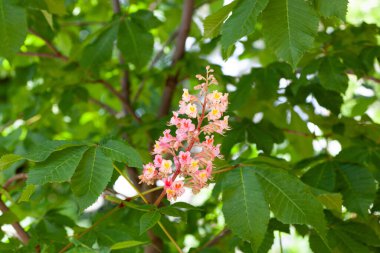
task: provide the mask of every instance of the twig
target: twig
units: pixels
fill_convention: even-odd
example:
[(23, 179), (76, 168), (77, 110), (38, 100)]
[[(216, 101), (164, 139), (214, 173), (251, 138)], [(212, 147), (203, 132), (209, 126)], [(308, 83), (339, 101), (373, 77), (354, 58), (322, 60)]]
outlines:
[[(29, 236), (21, 226), (18, 222), (15, 222), (11, 224), (12, 226), (15, 230), (17, 234), (18, 239), (24, 244), (27, 245), (30, 239)], [(0, 209), (2, 213), (5, 213), (9, 211), (9, 209), (1, 199), (0, 197)]]
[(127, 101), (125, 97), (118, 92), (112, 85), (105, 80), (101, 79), (97, 79), (99, 80), (91, 80), (88, 82), (96, 83), (100, 83), (119, 99), (125, 105), (128, 112), (134, 118), (136, 122), (141, 123), (141, 120), (136, 114)]
[[(130, 90), (131, 84), (130, 86), (129, 72), (127, 68), (126, 68), (122, 71), (122, 75), (120, 79), (122, 94), (124, 96), (125, 100), (122, 105), (123, 105), (123, 110), (125, 114), (129, 112), (129, 111), (128, 107), (131, 107), (130, 100)], [(112, 0), (113, 6), (113, 11), (116, 15), (121, 13), (121, 5), (119, 0)], [(125, 67), (125, 61), (123, 57), (121, 52), (119, 52), (119, 63), (121, 67)]]
[[(149, 204), (148, 200), (146, 199), (144, 195), (133, 183), (118, 167), (114, 164), (113, 165), (114, 169), (129, 182), (134, 189), (137, 193), (143, 200), (145, 204)], [(178, 252), (182, 253), (182, 251), (181, 249), (173, 238), (170, 234), (165, 228), (161, 222), (159, 221), (158, 223), (161, 228), (167, 236), (169, 239), (174, 245), (178, 251)]]
[(214, 246), (215, 245), (224, 237), (230, 234), (231, 232), (230, 230), (225, 228), (226, 229), (224, 229), (212, 239), (202, 246), (197, 249), (196, 252), (202, 251), (203, 249)]
[[(123, 206), (117, 206), (115, 207), (109, 211), (93, 224), (93, 225), (86, 229), (81, 233), (74, 237), (74, 238), (79, 239), (89, 232), (102, 222), (113, 214)], [(61, 253), (66, 252), (69, 248), (73, 246), (73, 244), (74, 243), (70, 242), (63, 248), (58, 252)]]
[[(29, 236), (19, 223), (20, 222), (15, 222), (11, 224), (12, 226), (15, 230), (18, 238), (22, 243), (26, 245), (29, 242), (30, 238)], [(19, 173), (21, 174), (16, 174), (16, 175), (10, 178), (4, 183), (3, 187), (5, 190), (14, 182), (20, 180), (25, 180), (27, 177), (28, 176), (24, 173)], [(0, 209), (2, 213), (5, 213), (9, 211), (9, 209), (6, 205), (2, 200), (1, 197), (1, 193), (0, 195)]]
[(82, 26), (99, 25), (104, 25), (108, 23), (104, 21), (105, 22), (99, 21), (67, 21), (69, 22), (65, 22), (61, 23), (61, 26)]
[[(362, 76), (361, 79), (375, 81), (373, 82), (380, 83), (380, 78), (378, 78), (371, 76)], [(352, 70), (348, 70), (347, 72), (346, 70), (346, 74), (352, 75), (356, 75)]]
[[(188, 36), (190, 30), (192, 17), (194, 8), (194, 0), (185, 0), (183, 4), (183, 11), (181, 21), (181, 25), (178, 32), (176, 47), (172, 59), (172, 67), (182, 58), (185, 52), (185, 43)], [(178, 79), (179, 71), (173, 75), (169, 75), (167, 79), (162, 98), (158, 116), (162, 117), (168, 114), (175, 89)]]
[(31, 29), (29, 29), (29, 32), (43, 40), (49, 49), (54, 52), (54, 54), (58, 57), (56, 58), (61, 58), (62, 60), (67, 61), (68, 59), (68, 57), (64, 56), (51, 42), (33, 30)]
[(19, 180), (26, 180), (28, 177), (29, 176), (25, 173), (19, 173), (15, 175), (10, 178), (4, 183), (3, 187), (6, 191), (12, 183)]
[(21, 56), (32, 56), (44, 58), (59, 59), (63, 59), (62, 56), (59, 56), (55, 54), (44, 53), (32, 52), (18, 52), (17, 54)]
[[(155, 56), (151, 62), (148, 68), (149, 71), (153, 69), (154, 66), (163, 55), (164, 51), (165, 48), (171, 43), (172, 43), (178, 34), (178, 28), (177, 30), (173, 32), (167, 41), (163, 44), (161, 49)], [(144, 77), (139, 86), (135, 95), (133, 99), (133, 103), (137, 103), (136, 102), (141, 94), (141, 93), (144, 88), (145, 84), (147, 80), (147, 77)]]
[(110, 114), (116, 117), (118, 113), (112, 108), (108, 105), (102, 102), (101, 101), (91, 97), (90, 96), (89, 101), (92, 103), (101, 107), (105, 110)]

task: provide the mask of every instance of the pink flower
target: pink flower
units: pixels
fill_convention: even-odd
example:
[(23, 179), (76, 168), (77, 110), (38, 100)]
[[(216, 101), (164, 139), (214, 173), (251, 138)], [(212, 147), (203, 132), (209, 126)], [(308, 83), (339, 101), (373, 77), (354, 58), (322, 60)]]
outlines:
[(150, 185), (154, 184), (154, 181), (157, 174), (157, 170), (156, 172), (154, 165), (151, 163), (149, 163), (143, 166), (143, 174), (139, 176), (140, 181), (141, 179), (140, 183), (142, 183), (142, 182), (147, 184)]
[(188, 165), (190, 163), (191, 159), (191, 153), (187, 151), (186, 152), (180, 151), (179, 156), (179, 160), (181, 165), (184, 166)]
[(171, 160), (167, 160), (163, 159), (161, 165), (161, 167), (159, 169), (160, 172), (163, 177), (165, 177), (172, 173), (172, 164), (173, 164)]
[[(179, 103), (179, 110), (174, 112), (168, 125), (177, 127), (173, 136), (170, 129), (166, 129), (161, 137), (155, 143), (153, 153), (155, 155), (154, 162), (144, 165), (143, 172), (139, 177), (141, 183), (154, 184), (156, 180), (163, 180), (164, 184), (164, 189), (168, 199), (174, 200), (183, 194), (185, 181), (187, 186), (191, 187), (194, 193), (199, 192), (202, 188), (207, 186), (212, 174), (213, 164), (214, 158), (221, 158), (220, 151), (220, 144), (215, 145), (213, 133), (223, 134), (227, 130), (229, 130), (228, 121), (228, 116), (222, 117), (228, 106), (228, 93), (222, 93), (216, 90), (211, 93), (208, 92), (209, 85), (217, 84), (215, 77), (211, 74), (213, 71), (208, 65), (206, 76), (198, 75), (196, 76), (202, 82), (194, 88), (200, 90), (197, 96), (191, 95), (188, 89), (183, 89), (182, 99)], [(176, 178), (181, 176), (181, 181)]]
[(191, 103), (189, 103), (186, 108), (185, 114), (186, 113), (189, 117), (194, 118), (198, 117), (197, 116), (197, 109), (196, 105), (195, 105)]
[(161, 167), (162, 160), (163, 160), (161, 155), (156, 155), (154, 161), (154, 166), (158, 168)]
[(189, 102), (191, 97), (190, 96), (189, 91), (188, 93), (188, 89), (183, 89), (182, 100), (185, 102)]
[(193, 131), (195, 130), (195, 126), (190, 119), (182, 119), (180, 122), (180, 127), (181, 131), (188, 132)]

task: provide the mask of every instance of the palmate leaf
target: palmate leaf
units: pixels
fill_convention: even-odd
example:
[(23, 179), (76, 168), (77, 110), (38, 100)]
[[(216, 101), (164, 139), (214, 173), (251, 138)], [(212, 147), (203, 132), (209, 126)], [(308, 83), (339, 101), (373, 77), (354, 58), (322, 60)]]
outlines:
[(272, 211), (278, 220), (286, 224), (307, 224), (313, 226), (323, 237), (325, 234), (326, 226), (326, 222), (324, 218), (323, 210), (322, 206), (307, 186), (302, 183), (299, 179), (291, 175), (282, 169), (278, 169), (267, 166), (261, 165), (253, 168), (262, 186), (266, 199), (269, 204)]
[(203, 23), (204, 31), (204, 37), (209, 38), (213, 38), (219, 35), (220, 31), (220, 29), (224, 21), (232, 10), (238, 1), (234, 1), (229, 4), (224, 6), (221, 8), (216, 12), (206, 17)]
[(317, 33), (319, 19), (314, 9), (312, 9), (308, 2), (303, 0), (271, 0), (266, 8), (263, 12), (263, 31), (264, 37), (270, 48), (273, 48), (277, 56), (285, 60), (295, 67), (301, 58), (304, 52), (310, 48)]
[(114, 44), (114, 42), (116, 39), (119, 26), (118, 22), (112, 22), (111, 26), (102, 31), (95, 40), (84, 48), (80, 61), (80, 64), (85, 67), (97, 66), (110, 59), (111, 58)]
[(127, 19), (122, 19), (120, 23), (120, 28), (118, 32), (118, 38), (117, 45), (120, 50), (125, 58), (126, 61), (134, 64), (137, 68), (141, 68), (145, 66), (150, 59), (152, 55), (153, 51), (153, 38), (152, 34), (144, 30), (139, 26), (132, 21)]
[(349, 0), (336, 0), (332, 1), (328, 0), (317, 0), (315, 1), (317, 9), (324, 17), (330, 17), (334, 16), (344, 21), (347, 13), (348, 1)]
[(319, 76), (321, 84), (324, 88), (338, 92), (343, 93), (345, 92), (348, 86), (348, 78), (346, 73), (345, 72), (345, 67), (344, 65), (338, 58), (334, 57), (326, 57), (322, 59), (319, 70)]
[(275, 217), (280, 221), (286, 224), (305, 224), (313, 226), (318, 233), (325, 239), (326, 225), (322, 205), (311, 192), (309, 188), (298, 179), (282, 169), (263, 164), (259, 164), (254, 166), (248, 166), (231, 171), (226, 176), (223, 182), (223, 200), (224, 202), (223, 211), (227, 224), (235, 234), (252, 243), (252, 249), (257, 251), (265, 235), (269, 218), (269, 206)]
[(110, 140), (100, 146), (104, 154), (113, 160), (116, 161), (125, 163), (130, 167), (142, 168), (142, 161), (140, 156), (138, 152), (126, 143), (121, 141), (114, 140)]
[(260, 185), (254, 170), (248, 167), (249, 168), (238, 168), (229, 173), (223, 182), (223, 212), (227, 226), (231, 228), (231, 230), (242, 238), (251, 242), (253, 246), (254, 251), (257, 251), (263, 240), (268, 226), (270, 215), (269, 208), (267, 203), (265, 200), (263, 190)]
[(83, 153), (89, 148), (86, 146), (82, 146), (78, 147), (73, 147), (65, 149), (61, 151), (55, 152), (45, 161), (37, 164), (29, 173), (27, 183), (30, 184), (42, 185), (51, 182), (62, 182), (67, 181), (70, 179), (78, 165), (81, 160)]
[(72, 178), (71, 183), (71, 187), (75, 196), (76, 196), (78, 204), (81, 210), (83, 210), (96, 201), (96, 200), (103, 191), (112, 176), (113, 168), (111, 159), (104, 155), (100, 147), (93, 147), (86, 151), (75, 172)]
[(25, 9), (19, 6), (13, 4), (13, 2), (9, 0), (0, 0), (0, 55), (8, 59), (12, 59), (19, 49), (23, 43), (27, 33), (27, 22), (26, 13)]
[(161, 216), (160, 212), (157, 210), (149, 212), (141, 216), (140, 221), (140, 235), (147, 231), (147, 230), (151, 228), (160, 220)]
[(222, 27), (222, 35), (221, 42), (222, 46), (225, 50), (243, 36), (248, 35), (254, 31), (256, 22), (258, 16), (264, 9), (268, 3), (268, 0), (241, 0), (238, 4), (233, 11), (231, 16), (225, 22)]
[(367, 169), (362, 167), (358, 165), (350, 164), (342, 164), (339, 171), (344, 183), (344, 189), (342, 190), (343, 198), (343, 202), (347, 209), (351, 211), (356, 212), (363, 216), (367, 216), (370, 205), (372, 204), (375, 198), (376, 192), (376, 185), (375, 180), (372, 175)]
[(338, 166), (336, 163), (332, 162), (325, 162), (327, 163), (322, 163), (317, 165), (313, 167), (304, 174), (301, 179), (305, 183), (313, 187), (324, 190), (332, 192), (334, 190), (335, 186), (336, 175), (335, 170)]
[(28, 153), (21, 155), (15, 154), (11, 154), (5, 155), (0, 158), (0, 170), (6, 169), (16, 162), (25, 159), (35, 162), (40, 162), (46, 160), (53, 152), (61, 150), (70, 147), (75, 146), (79, 146), (88, 144), (87, 142), (81, 141), (58, 141), (60, 140), (54, 141), (48, 140), (34, 147), (32, 151)]

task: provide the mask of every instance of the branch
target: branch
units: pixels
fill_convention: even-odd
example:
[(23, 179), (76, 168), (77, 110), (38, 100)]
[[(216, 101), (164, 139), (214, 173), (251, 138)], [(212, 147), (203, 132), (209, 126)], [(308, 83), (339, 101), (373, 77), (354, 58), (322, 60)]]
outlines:
[(18, 52), (17, 54), (21, 56), (32, 56), (44, 58), (61, 59), (64, 60), (66, 59), (61, 57), (63, 56), (59, 56), (55, 54), (44, 53), (32, 52)]
[[(22, 243), (26, 245), (29, 242), (30, 238), (29, 236), (21, 226), (18, 222), (15, 222), (11, 224), (12, 226), (15, 230), (18, 238)], [(17, 174), (10, 178), (4, 183), (3, 187), (5, 190), (14, 182), (20, 180), (25, 180), (27, 179), (27, 175), (24, 173), (19, 173), (21, 174)], [(9, 209), (6, 205), (2, 200), (1, 197), (1, 193), (0, 196), (0, 209), (3, 214), (9, 211)]]
[[(122, 93), (125, 99), (125, 101), (123, 101), (123, 110), (125, 114), (129, 111), (128, 107), (131, 107), (130, 100), (130, 86), (129, 74), (128, 70), (125, 66), (125, 61), (123, 57), (121, 52), (119, 52), (119, 62), (120, 66), (126, 68), (122, 72), (122, 76), (120, 80), (121, 87)], [(121, 13), (121, 8), (120, 1), (118, 0), (112, 0), (113, 6), (113, 11), (116, 15)]]
[[(164, 51), (167, 46), (174, 41), (174, 40), (178, 34), (178, 28), (177, 30), (173, 32), (167, 41), (163, 44), (161, 49), (155, 56), (151, 62), (148, 68), (149, 71), (153, 69), (154, 66), (164, 54)], [(141, 82), (135, 95), (133, 99), (133, 103), (135, 103), (140, 95), (145, 85), (147, 78), (145, 77)]]
[[(360, 79), (369, 80), (373, 81), (379, 84), (380, 84), (380, 79), (372, 76), (363, 76), (361, 77), (360, 78)], [(346, 74), (351, 75), (355, 75), (356, 77), (356, 75), (352, 70), (348, 70), (347, 72), (346, 70)]]
[(108, 105), (102, 102), (101, 101), (91, 97), (90, 96), (89, 101), (92, 103), (99, 106), (105, 110), (110, 114), (116, 117), (117, 117), (117, 111), (116, 111)]
[[(172, 58), (172, 62), (171, 66), (174, 67), (177, 62), (184, 56), (185, 50), (185, 43), (188, 36), (190, 30), (192, 17), (194, 8), (194, 0), (185, 0), (183, 4), (183, 11), (181, 21), (181, 25), (179, 29), (175, 51)], [(168, 76), (162, 98), (161, 105), (159, 109), (159, 117), (162, 117), (168, 114), (175, 89), (178, 79), (179, 74), (177, 70), (177, 73), (173, 75)]]
[(136, 114), (132, 108), (127, 101), (125, 97), (118, 92), (112, 85), (105, 80), (101, 79), (97, 79), (99, 80), (91, 80), (88, 82), (96, 83), (100, 83), (119, 99), (126, 107), (126, 109), (130, 115), (134, 118), (136, 122), (141, 123), (141, 120)]
[(28, 177), (29, 176), (25, 173), (19, 173), (15, 175), (10, 178), (4, 183), (3, 187), (6, 191), (12, 183), (16, 181), (22, 180), (26, 180)]
[(31, 29), (29, 29), (29, 32), (34, 35), (38, 37), (43, 40), (48, 48), (55, 54), (57, 58), (61, 58), (62, 60), (67, 61), (68, 59), (68, 57), (64, 56), (51, 42), (33, 30)]
[[(18, 222), (15, 222), (11, 224), (12, 226), (15, 230), (17, 234), (18, 239), (24, 244), (27, 245), (30, 239), (29, 236), (21, 226)], [(5, 213), (9, 211), (9, 209), (1, 199), (0, 200), (0, 209), (2, 213)]]
[(218, 244), (221, 239), (226, 236), (230, 234), (231, 232), (230, 230), (225, 228), (224, 230), (223, 230), (218, 234), (211, 240), (209, 241), (205, 244), (197, 249), (196, 252), (202, 251), (203, 249), (214, 246), (214, 245)]

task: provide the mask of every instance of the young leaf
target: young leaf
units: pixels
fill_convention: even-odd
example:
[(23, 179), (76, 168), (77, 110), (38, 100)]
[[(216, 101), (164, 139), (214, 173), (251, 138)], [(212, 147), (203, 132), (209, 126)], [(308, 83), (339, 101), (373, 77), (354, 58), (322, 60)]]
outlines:
[(204, 37), (209, 38), (213, 38), (219, 35), (220, 31), (220, 29), (224, 21), (232, 10), (238, 1), (234, 1), (229, 4), (226, 5), (221, 8), (216, 12), (206, 17), (203, 23), (204, 31)]
[(130, 240), (132, 241), (127, 241), (119, 242), (115, 244), (114, 243), (111, 247), (112, 250), (116, 250), (121, 249), (130, 248), (138, 246), (147, 244), (149, 242), (136, 241)]
[(311, 48), (312, 44), (317, 33), (319, 19), (314, 9), (312, 9), (308, 2), (301, 0), (271, 0), (263, 13), (263, 29), (264, 37), (270, 48), (273, 48), (277, 56), (285, 60), (295, 67), (301, 58), (304, 52)]
[(140, 235), (142, 234), (151, 228), (160, 220), (161, 216), (160, 212), (156, 210), (155, 211), (149, 212), (141, 216), (140, 221)]
[(326, 222), (324, 218), (323, 210), (322, 206), (306, 186), (300, 180), (281, 169), (277, 169), (267, 166), (260, 165), (254, 168), (255, 171), (263, 188), (264, 193), (273, 213), (278, 220), (286, 224), (308, 224), (312, 226), (323, 236), (325, 235), (326, 227)]
[(80, 209), (83, 210), (96, 201), (96, 200), (103, 191), (104, 190), (112, 175), (113, 170), (112, 161), (102, 153), (101, 148), (97, 147), (93, 147), (86, 151), (82, 159), (79, 164), (77, 169), (74, 174), (71, 181), (71, 187), (77, 199)]
[(138, 68), (143, 68), (147, 63), (150, 59), (153, 52), (153, 36), (148, 32), (139, 27), (138, 25), (131, 21), (127, 19), (123, 19), (120, 23), (120, 28), (118, 32), (118, 38), (117, 45), (120, 50), (125, 58), (127, 62), (134, 64)]
[(104, 154), (113, 160), (116, 161), (125, 163), (130, 167), (142, 168), (142, 161), (140, 156), (138, 152), (126, 143), (121, 141), (114, 140), (110, 140), (100, 146)]
[(98, 36), (92, 43), (88, 45), (84, 48), (80, 62), (82, 66), (87, 67), (97, 66), (110, 59), (112, 55), (113, 48), (114, 42), (117, 36), (117, 32), (119, 27), (117, 21), (101, 33)]
[(30, 184), (42, 185), (51, 182), (62, 182), (70, 180), (81, 159), (83, 154), (88, 148), (87, 146), (81, 146), (79, 147), (74, 147), (68, 148), (64, 150), (53, 153), (46, 161), (39, 163), (29, 172), (28, 177), (27, 183)]
[(225, 22), (222, 27), (222, 35), (221, 42), (222, 46), (225, 50), (243, 36), (248, 35), (254, 31), (257, 17), (264, 9), (268, 3), (268, 0), (241, 0), (238, 4), (233, 11), (231, 16)]
[(13, 1), (7, 0), (0, 0), (0, 55), (8, 59), (12, 59), (19, 49), (23, 43), (27, 33), (27, 24), (26, 13), (25, 9), (19, 6), (13, 4)]
[(36, 186), (32, 184), (30, 184), (26, 186), (21, 194), (20, 198), (19, 198), (18, 202), (29, 201), (29, 200), (31, 196), (35, 191), (36, 190)]
[(223, 182), (223, 213), (228, 227), (240, 237), (251, 242), (255, 251), (257, 251), (265, 236), (270, 216), (269, 208), (264, 196), (264, 192), (252, 167), (245, 167), (236, 169), (228, 173)]
[(7, 155), (3, 155), (0, 159), (0, 171), (8, 168), (13, 164), (18, 161), (19, 161), (23, 159), (21, 156), (14, 154), (5, 154)]

